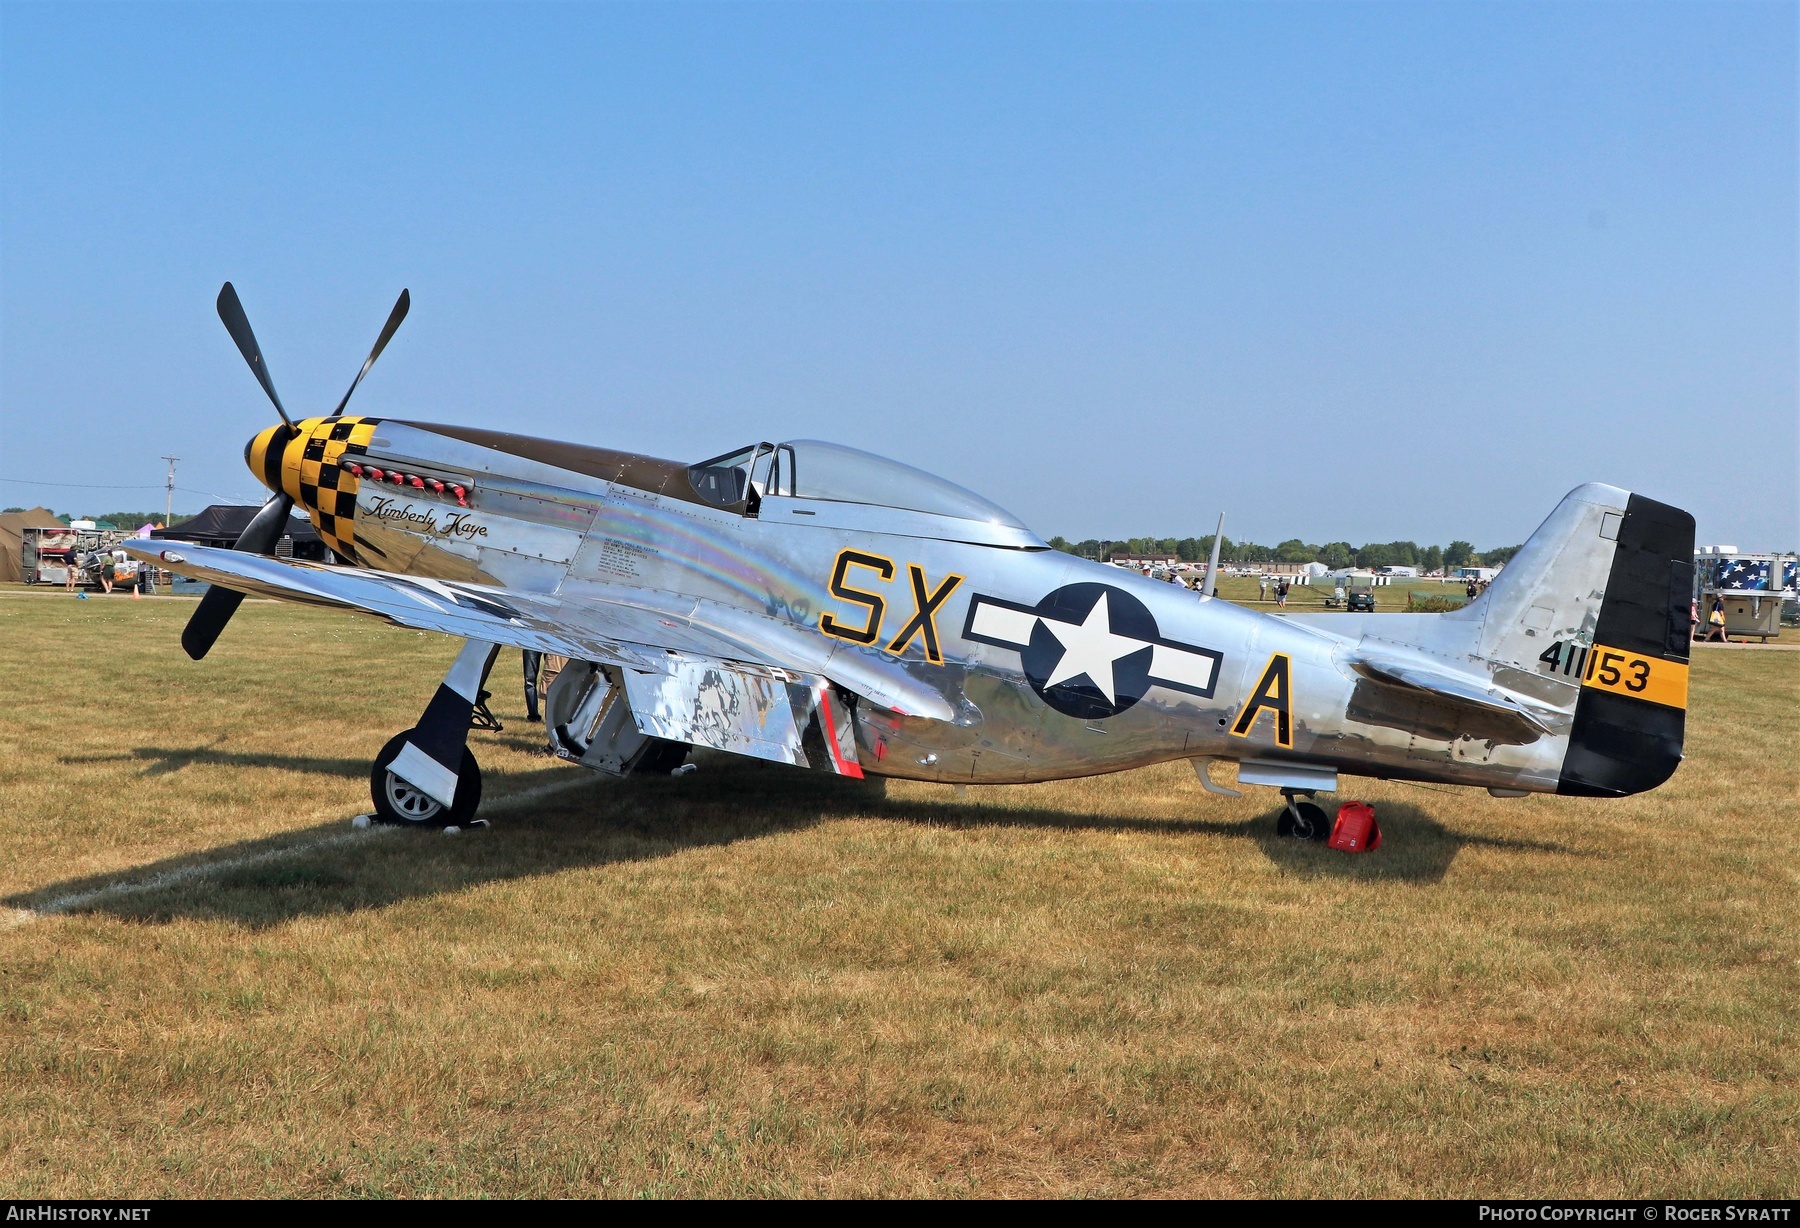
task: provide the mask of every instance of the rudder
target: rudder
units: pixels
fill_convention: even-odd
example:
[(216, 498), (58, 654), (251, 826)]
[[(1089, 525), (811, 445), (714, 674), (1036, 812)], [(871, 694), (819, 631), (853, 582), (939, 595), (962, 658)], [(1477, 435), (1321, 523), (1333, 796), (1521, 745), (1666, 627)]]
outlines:
[(1568, 796), (1624, 796), (1653, 789), (1671, 777), (1682, 759), (1687, 693), (1695, 520), (1686, 511), (1631, 493), (1617, 529), (1617, 544), (1589, 651), (1581, 670), (1582, 683), (1557, 792)]

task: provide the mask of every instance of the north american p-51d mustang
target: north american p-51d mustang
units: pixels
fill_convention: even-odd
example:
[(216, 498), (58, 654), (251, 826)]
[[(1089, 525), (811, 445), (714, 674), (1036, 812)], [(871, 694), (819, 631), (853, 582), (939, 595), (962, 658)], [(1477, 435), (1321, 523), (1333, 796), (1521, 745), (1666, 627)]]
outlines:
[[(404, 291), (361, 372), (331, 415), (294, 421), (282, 406), (238, 298), (227, 282), (218, 311), (282, 419), (248, 442), (247, 464), (274, 493), (233, 550), (141, 543), (134, 554), (212, 585), (182, 635), (189, 655), (204, 657), (246, 592), (358, 612), (467, 641), (414, 727), (390, 740), (372, 765), (372, 802), (383, 820), (427, 826), (466, 822), (480, 800), (480, 773), (466, 739), (482, 683), (501, 645), (569, 657), (547, 697), (545, 719), (558, 754), (601, 773), (669, 772), (696, 746), (850, 776), (867, 773), (959, 784), (1045, 781), (1189, 758), (1210, 791), (1209, 761), (1236, 761), (1238, 782), (1282, 789), (1284, 831), (1320, 838), (1327, 816), (1309, 797), (1336, 789), (1338, 774), (1478, 786), (1498, 795), (1623, 796), (1656, 787), (1677, 768), (1684, 740), (1694, 519), (1682, 510), (1607, 485), (1587, 484), (1568, 494), (1491, 586), (1467, 607), (1441, 614), (1264, 614), (1051, 549), (1015, 517), (969, 490), (904, 464), (824, 441), (762, 442), (694, 464), (460, 426), (343, 415), (349, 399), (407, 312)], [(343, 566), (276, 559), (270, 553), (297, 502)]]

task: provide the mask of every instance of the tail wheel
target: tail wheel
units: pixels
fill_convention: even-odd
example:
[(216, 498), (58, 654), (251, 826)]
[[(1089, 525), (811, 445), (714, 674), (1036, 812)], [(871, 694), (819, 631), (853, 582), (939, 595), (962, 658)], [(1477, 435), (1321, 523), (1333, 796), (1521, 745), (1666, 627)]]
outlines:
[(371, 773), (371, 794), (375, 815), (381, 821), (399, 826), (422, 827), (466, 826), (475, 814), (481, 800), (481, 772), (472, 751), (465, 747), (459, 772), (454, 805), (447, 807), (393, 773), (389, 767), (414, 731), (408, 730), (397, 735), (387, 743), (375, 759)]
[(1309, 801), (1295, 801), (1291, 807), (1284, 807), (1278, 816), (1276, 829), (1279, 836), (1320, 841), (1326, 840), (1330, 833), (1330, 819), (1323, 807)]

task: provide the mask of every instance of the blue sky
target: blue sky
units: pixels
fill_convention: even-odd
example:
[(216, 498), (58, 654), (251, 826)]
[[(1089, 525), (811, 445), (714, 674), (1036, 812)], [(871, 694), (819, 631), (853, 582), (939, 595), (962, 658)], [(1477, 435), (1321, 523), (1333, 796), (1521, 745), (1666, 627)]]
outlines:
[(1046, 536), (1201, 535), (1224, 508), (1232, 537), (1516, 543), (1579, 481), (1606, 480), (1694, 510), (1702, 539), (1755, 548), (1800, 546), (1800, 414), (1796, 398), (1796, 7), (1792, 5), (1425, 5), (129, 6), (0, 4), (0, 479), (0, 502), (95, 510), (160, 504), (160, 490), (70, 490), (47, 482), (159, 486), (168, 451), (190, 490), (255, 498), (240, 450), (273, 415), (212, 312), (220, 282), (236, 282), (290, 410), (325, 413), (342, 394), (400, 287), (411, 287), (413, 314), (355, 399), (359, 412), (474, 424), (695, 459), (759, 438), (824, 437), (886, 453), (955, 478), (1011, 508)]

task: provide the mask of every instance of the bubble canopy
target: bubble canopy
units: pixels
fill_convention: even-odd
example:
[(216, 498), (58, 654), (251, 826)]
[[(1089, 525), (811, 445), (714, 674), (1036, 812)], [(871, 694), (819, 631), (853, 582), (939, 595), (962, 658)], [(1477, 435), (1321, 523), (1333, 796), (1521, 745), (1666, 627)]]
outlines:
[(1026, 527), (1013, 515), (988, 500), (956, 484), (909, 465), (843, 445), (813, 440), (796, 440), (777, 444), (752, 445), (690, 467), (689, 474), (693, 487), (703, 500), (721, 507), (733, 507), (769, 496), (821, 500), (895, 508), (1021, 529)]

